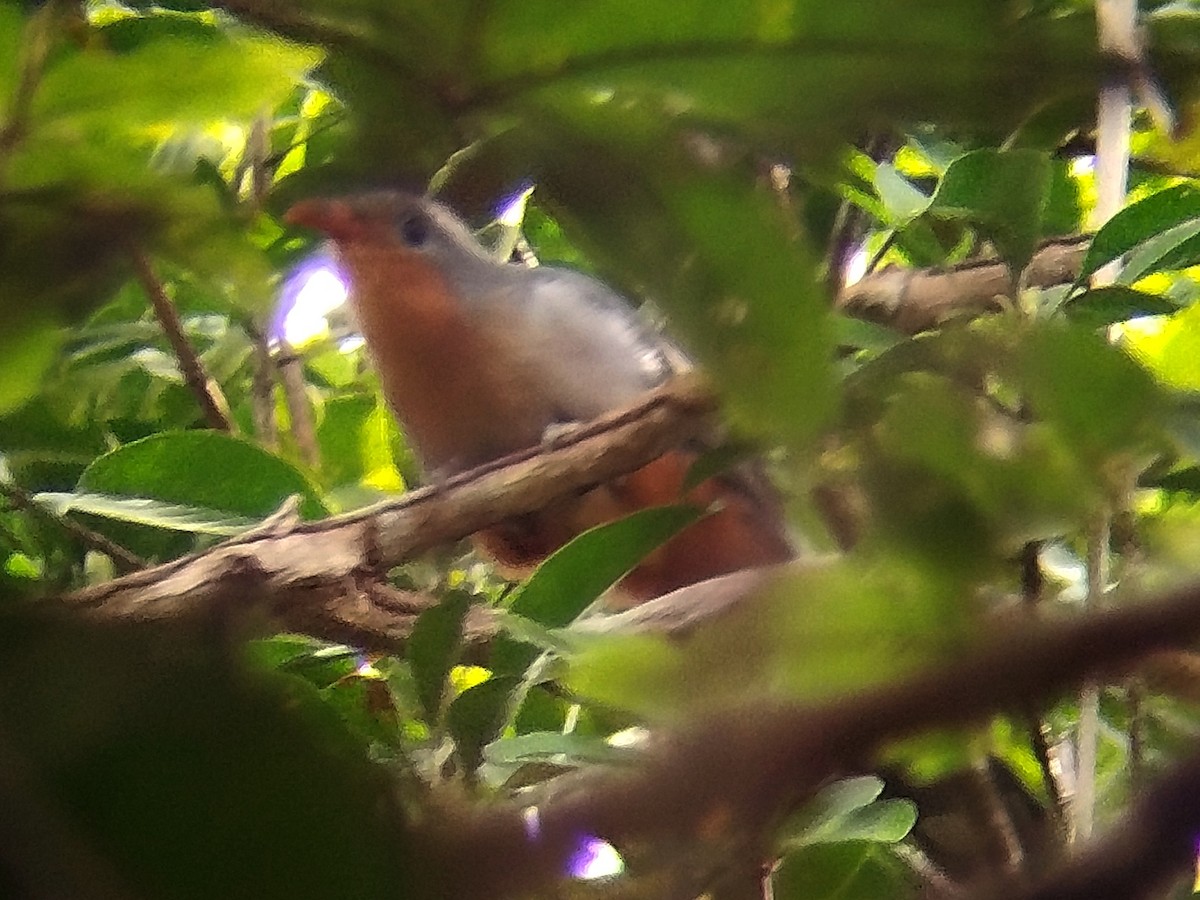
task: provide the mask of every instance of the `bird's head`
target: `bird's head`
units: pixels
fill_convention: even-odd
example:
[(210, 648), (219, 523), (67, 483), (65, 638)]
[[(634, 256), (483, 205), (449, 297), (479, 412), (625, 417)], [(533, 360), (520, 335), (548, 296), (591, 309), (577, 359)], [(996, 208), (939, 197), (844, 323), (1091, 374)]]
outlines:
[(296, 203), (285, 214), (286, 223), (309, 228), (326, 234), (344, 254), (353, 254), (354, 250), (391, 251), (414, 261), (421, 259), (450, 274), (460, 267), (493, 262), (464, 222), (443, 205), (429, 198), (404, 192), (378, 192), (339, 198), (309, 199)]

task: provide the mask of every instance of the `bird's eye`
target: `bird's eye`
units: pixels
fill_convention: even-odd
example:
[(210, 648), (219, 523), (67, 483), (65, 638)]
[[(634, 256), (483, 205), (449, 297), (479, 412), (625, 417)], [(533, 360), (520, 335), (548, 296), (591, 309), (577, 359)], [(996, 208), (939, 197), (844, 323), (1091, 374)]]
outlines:
[(429, 223), (421, 214), (413, 214), (402, 220), (399, 226), (399, 231), (401, 238), (406, 245), (415, 248), (420, 248), (427, 242), (430, 232)]

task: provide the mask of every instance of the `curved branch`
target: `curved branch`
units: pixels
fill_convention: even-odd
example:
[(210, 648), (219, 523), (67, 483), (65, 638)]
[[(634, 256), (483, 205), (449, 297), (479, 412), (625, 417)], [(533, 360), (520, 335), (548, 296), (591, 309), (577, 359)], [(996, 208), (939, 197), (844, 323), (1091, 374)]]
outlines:
[(318, 522), (304, 523), (279, 515), (261, 527), (206, 551), (66, 595), (62, 601), (97, 615), (147, 619), (170, 618), (225, 605), (239, 610), (255, 604), (277, 614), (303, 604), (311, 610), (325, 609), (348, 593), (366, 596), (365, 588), (389, 569), (439, 545), (455, 541), (498, 522), (545, 508), (552, 502), (636, 470), (709, 427), (708, 418), (717, 401), (698, 378), (684, 376), (649, 394), (639, 403), (558, 438), (553, 445), (531, 448), (366, 510)]

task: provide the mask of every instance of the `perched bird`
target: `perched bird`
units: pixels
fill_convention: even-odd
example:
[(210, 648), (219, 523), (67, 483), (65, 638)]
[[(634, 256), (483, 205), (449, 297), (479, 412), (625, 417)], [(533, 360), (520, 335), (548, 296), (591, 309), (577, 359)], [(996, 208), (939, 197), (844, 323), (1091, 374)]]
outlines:
[[(287, 222), (324, 232), (332, 239), (349, 274), (352, 300), (370, 353), (388, 399), (423, 464), (434, 477), (444, 477), (541, 443), (548, 429), (591, 419), (626, 405), (671, 376), (685, 357), (679, 349), (649, 328), (626, 302), (600, 281), (570, 269), (499, 262), (480, 245), (466, 224), (440, 203), (424, 197), (398, 192), (302, 201), (288, 210)], [(754, 473), (733, 471), (712, 477), (686, 494), (688, 501), (717, 510), (674, 537), (622, 581), (620, 605), (631, 605), (716, 575), (791, 559), (795, 554), (775, 496)], [(702, 448), (681, 447), (637, 471), (549, 509), (491, 528), (475, 537), (508, 573), (525, 572), (582, 531), (639, 509), (681, 501), (684, 476)]]

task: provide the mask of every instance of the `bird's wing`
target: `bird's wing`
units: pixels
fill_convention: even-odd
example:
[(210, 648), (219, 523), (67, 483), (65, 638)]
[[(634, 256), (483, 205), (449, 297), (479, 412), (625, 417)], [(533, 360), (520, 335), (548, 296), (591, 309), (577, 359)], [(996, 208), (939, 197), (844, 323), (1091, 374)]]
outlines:
[(525, 353), (539, 369), (539, 381), (546, 387), (557, 414), (571, 421), (585, 421), (629, 403), (645, 391), (664, 382), (687, 357), (647, 323), (622, 297), (597, 280), (572, 270), (542, 266), (529, 272), (533, 277), (522, 280), (525, 296), (517, 297), (513, 305), (532, 344)]

